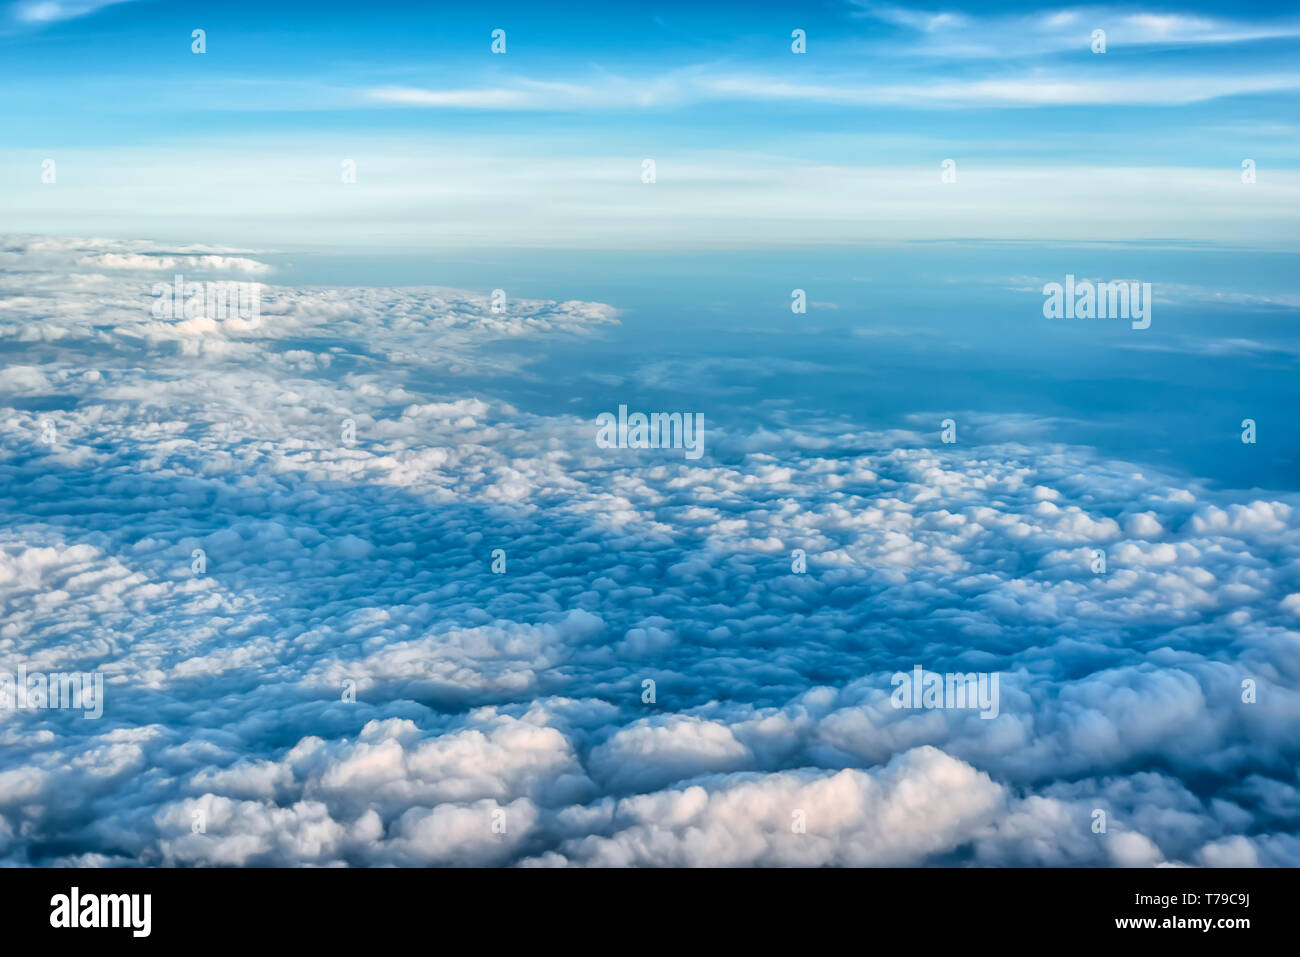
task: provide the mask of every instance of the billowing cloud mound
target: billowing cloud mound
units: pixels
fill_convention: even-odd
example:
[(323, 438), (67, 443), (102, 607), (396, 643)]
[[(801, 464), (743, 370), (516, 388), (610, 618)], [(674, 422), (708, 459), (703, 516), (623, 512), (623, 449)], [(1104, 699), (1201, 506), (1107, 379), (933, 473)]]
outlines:
[[(1289, 495), (1232, 496), (1074, 448), (1044, 444), (938, 445), (930, 437), (817, 426), (754, 435), (712, 416), (704, 458), (597, 447), (591, 419), (527, 413), (508, 401), (508, 382), (528, 379), (527, 361), (500, 343), (587, 334), (617, 320), (612, 308), (588, 302), (508, 301), (439, 289), (284, 288), (248, 251), (101, 241), (10, 239), (0, 243), (0, 472), (0, 671), (104, 673), (103, 718), (72, 710), (0, 708), (0, 860), (7, 864), (1104, 865), (1300, 863), (1300, 507)], [(969, 708), (895, 708), (891, 675), (913, 669), (1000, 675), (997, 717)], [(158, 314), (154, 285), (176, 271), (193, 280), (257, 283), (261, 315)], [(793, 551), (806, 552), (806, 574), (792, 571)]]

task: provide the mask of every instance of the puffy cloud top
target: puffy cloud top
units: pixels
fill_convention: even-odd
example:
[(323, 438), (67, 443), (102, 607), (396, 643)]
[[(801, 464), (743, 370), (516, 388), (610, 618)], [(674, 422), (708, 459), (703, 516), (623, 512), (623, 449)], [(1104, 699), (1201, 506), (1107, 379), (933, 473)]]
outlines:
[[(821, 427), (753, 435), (716, 423), (700, 460), (597, 448), (590, 420), (522, 411), (502, 384), (526, 374), (526, 360), (493, 344), (589, 334), (617, 320), (605, 304), (514, 299), (499, 313), (488, 296), (443, 289), (313, 289), (279, 286), (251, 251), (14, 237), (0, 242), (0, 331), (9, 349), (0, 390), (0, 670), (103, 672), (105, 713), (0, 708), (0, 860), (9, 864), (526, 864), (530, 865), (1299, 864), (1300, 513), (1291, 495), (1214, 493), (1199, 483), (1047, 443), (928, 447), (922, 436)], [(1000, 711), (894, 708), (890, 676), (919, 664), (929, 671), (1000, 674)], [(261, 318), (155, 314), (154, 284), (175, 268), (192, 281), (257, 281)], [(806, 574), (792, 571), (793, 550), (806, 552)]]

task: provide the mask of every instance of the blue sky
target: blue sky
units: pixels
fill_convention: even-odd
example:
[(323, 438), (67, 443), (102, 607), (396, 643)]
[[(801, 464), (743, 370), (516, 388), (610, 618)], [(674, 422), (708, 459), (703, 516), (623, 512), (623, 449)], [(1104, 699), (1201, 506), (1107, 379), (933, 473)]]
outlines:
[[(467, 10), (392, 3), (355, 4), (182, 4), (136, 0), (108, 3), (10, 2), (0, 15), (0, 84), (6, 133), (0, 153), (0, 197), (17, 231), (165, 236), (188, 241), (356, 246), (493, 246), (506, 242), (580, 246), (780, 245), (904, 238), (1187, 239), (1292, 246), (1299, 207), (1300, 15), (1282, 5), (947, 5), (926, 9), (866, 3), (670, 5), (622, 10), (596, 6), (557, 17), (531, 4), (500, 4)], [(1261, 171), (1254, 189), (1242, 189), (1239, 164), (1250, 157)], [(40, 163), (52, 157), (59, 167), (57, 188), (41, 188)], [(939, 163), (957, 161), (958, 182), (939, 190)], [(338, 172), (344, 158), (357, 161), (357, 182), (345, 188)], [(189, 52), (194, 28), (207, 30), (207, 54)], [(806, 30), (808, 53), (792, 54), (790, 32)], [(639, 182), (644, 158), (657, 161), (657, 183)], [(506, 29), (507, 53), (492, 55), (490, 33)], [(1091, 32), (1107, 30), (1106, 54), (1090, 52)]]

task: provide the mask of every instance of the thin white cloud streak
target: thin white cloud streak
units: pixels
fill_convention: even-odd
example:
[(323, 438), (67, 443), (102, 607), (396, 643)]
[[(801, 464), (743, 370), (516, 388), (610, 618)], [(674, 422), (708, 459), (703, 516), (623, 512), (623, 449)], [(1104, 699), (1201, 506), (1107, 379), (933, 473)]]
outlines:
[(92, 14), (104, 8), (133, 0), (28, 0), (11, 5), (11, 13), (16, 20), (24, 24), (42, 25), (74, 19)]
[(477, 88), (437, 89), (390, 85), (361, 91), (363, 98), (371, 102), (402, 106), (457, 109), (553, 111), (619, 109), (630, 107), (650, 108), (677, 105), (697, 100), (705, 90), (698, 86), (698, 71), (687, 70), (646, 78), (621, 77), (604, 74), (587, 81), (555, 82), (520, 79), (513, 86)]
[(1067, 50), (1089, 51), (1093, 29), (1105, 29), (1108, 48), (1123, 46), (1190, 45), (1225, 45), (1300, 36), (1300, 21), (1295, 19), (1250, 21), (1195, 15), (1134, 11), (1105, 6), (1064, 8), (1052, 11), (985, 17), (957, 13), (934, 13), (860, 2), (860, 16), (911, 30), (918, 35), (914, 42), (906, 42), (897, 52), (949, 57), (1004, 58)]
[(931, 106), (1182, 105), (1234, 95), (1300, 89), (1300, 73), (1235, 77), (1119, 78), (1104, 80), (1082, 80), (1043, 76), (1028, 76), (1014, 79), (870, 87), (850, 87), (783, 83), (740, 77), (714, 81), (716, 90), (746, 98), (799, 100), (842, 104)]
[(526, 91), (505, 89), (461, 90), (429, 90), (406, 87), (386, 87), (370, 91), (371, 99), (399, 105), (470, 109), (533, 109), (534, 98)]
[(372, 103), (389, 106), (480, 110), (539, 111), (616, 110), (632, 107), (648, 108), (731, 101), (782, 101), (849, 106), (964, 108), (973, 106), (1020, 107), (1135, 105), (1180, 106), (1233, 96), (1300, 90), (1300, 73), (1269, 73), (1238, 75), (1132, 76), (1085, 78), (1034, 72), (1015, 77), (932, 83), (888, 84), (843, 83), (831, 78), (818, 82), (800, 82), (753, 74), (665, 77), (644, 81), (604, 79), (599, 84), (530, 82), (514, 87), (440, 89), (394, 86), (367, 89), (363, 95)]

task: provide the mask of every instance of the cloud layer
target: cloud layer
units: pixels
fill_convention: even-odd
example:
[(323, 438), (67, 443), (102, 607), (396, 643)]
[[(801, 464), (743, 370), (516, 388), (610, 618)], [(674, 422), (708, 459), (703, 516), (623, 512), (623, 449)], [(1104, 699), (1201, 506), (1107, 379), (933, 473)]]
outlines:
[[(246, 250), (17, 238), (0, 241), (0, 336), (7, 352), (0, 392), (0, 669), (103, 671), (107, 686), (102, 720), (60, 711), (0, 710), (0, 860), (9, 864), (1038, 865), (1299, 864), (1300, 512), (1292, 495), (1232, 495), (1077, 448), (1042, 444), (940, 445), (932, 435), (808, 427), (752, 435), (712, 414), (705, 458), (597, 448), (591, 420), (524, 412), (497, 383), (529, 380), (528, 344), (608, 330), (618, 314), (601, 303), (513, 300), (496, 313), (488, 296), (443, 289), (285, 288)], [(1001, 714), (893, 708), (890, 675), (912, 668), (1001, 673)], [(188, 277), (262, 282), (262, 318), (154, 317), (152, 285), (175, 268)], [(792, 550), (807, 552), (807, 574), (792, 573)], [(506, 573), (493, 573), (493, 549), (505, 551)]]

